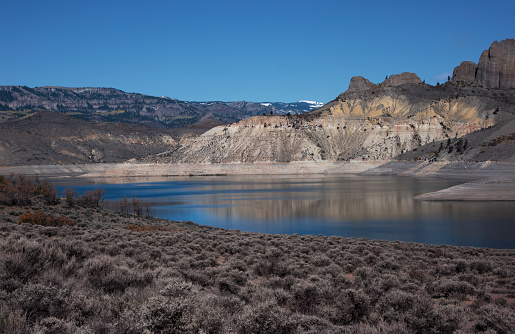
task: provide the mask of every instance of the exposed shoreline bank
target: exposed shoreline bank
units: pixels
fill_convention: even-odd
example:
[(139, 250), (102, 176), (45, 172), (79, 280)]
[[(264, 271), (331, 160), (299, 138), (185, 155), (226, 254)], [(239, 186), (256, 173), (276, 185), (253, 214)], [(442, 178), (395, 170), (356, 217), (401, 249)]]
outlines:
[(19, 173), (52, 177), (60, 177), (64, 176), (98, 178), (113, 177), (192, 176), (244, 175), (315, 174), (356, 174), (383, 165), (386, 161), (363, 162), (359, 161), (346, 163), (334, 162), (314, 162), (306, 161), (304, 162), (274, 163), (248, 163), (220, 164), (164, 164), (150, 163), (146, 164), (126, 163), (59, 165), (45, 165), (0, 167), (0, 174)]
[(515, 164), (500, 162), (437, 162), (373, 161), (329, 162), (318, 162), (305, 161), (285, 163), (222, 164), (143, 164), (127, 163), (68, 165), (45, 165), (0, 167), (0, 174), (21, 173), (31, 176), (37, 175), (43, 178), (64, 178), (69, 177), (92, 178), (122, 178), (145, 177), (187, 176), (253, 175), (338, 174), (388, 175), (447, 178), (465, 180), (469, 182), (439, 191), (417, 196), (416, 199), (438, 201), (498, 201), (515, 200)]

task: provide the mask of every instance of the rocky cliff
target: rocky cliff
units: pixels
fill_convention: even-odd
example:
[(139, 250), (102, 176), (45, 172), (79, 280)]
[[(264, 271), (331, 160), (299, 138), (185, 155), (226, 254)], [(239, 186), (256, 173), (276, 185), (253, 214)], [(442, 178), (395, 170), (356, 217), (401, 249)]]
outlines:
[(356, 76), (352, 77), (347, 92), (361, 92), (371, 90), (375, 88), (384, 87), (391, 87), (403, 85), (408, 84), (418, 84), (423, 82), (421, 80), (415, 73), (403, 72), (404, 73), (388, 76), (382, 83), (378, 84), (374, 84), (367, 79), (360, 76)]
[(389, 87), (394, 86), (398, 86), (406, 84), (417, 84), (422, 83), (421, 79), (414, 73), (404, 72), (403, 73), (395, 75), (393, 75), (384, 80), (381, 84), (383, 86), (387, 86)]
[(473, 62), (469, 61), (465, 61), (455, 68), (453, 72), (453, 76), (452, 80), (455, 82), (461, 82), (468, 85), (475, 83), (475, 79), (477, 68), (477, 64)]
[(468, 61), (462, 62), (460, 66), (456, 67), (453, 73), (453, 81), (464, 83), (469, 85), (474, 84), (486, 88), (507, 89), (511, 89), (515, 88), (515, 39), (507, 39), (500, 42), (494, 41), (488, 50), (484, 50), (480, 57), (478, 64)]
[(488, 50), (484, 50), (479, 60), (476, 78), (477, 83), (485, 87), (505, 89), (515, 88), (515, 39), (508, 39), (500, 42), (495, 41)]

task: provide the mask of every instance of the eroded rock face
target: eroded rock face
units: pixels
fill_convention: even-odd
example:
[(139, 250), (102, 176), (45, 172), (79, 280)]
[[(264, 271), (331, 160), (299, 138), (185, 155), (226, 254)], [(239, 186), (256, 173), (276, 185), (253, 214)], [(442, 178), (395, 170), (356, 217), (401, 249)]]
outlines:
[(452, 80), (454, 82), (462, 82), (466, 84), (472, 84), (475, 82), (476, 70), (478, 65), (476, 63), (469, 61), (464, 61), (458, 66), (454, 68)]
[(500, 42), (495, 41), (488, 50), (483, 51), (479, 61), (475, 80), (477, 84), (487, 88), (493, 88), (508, 89), (515, 86), (515, 39), (507, 39)]
[(361, 91), (369, 89), (374, 88), (376, 85), (371, 82), (367, 79), (361, 76), (354, 76), (353, 78), (352, 76), (349, 86), (348, 91)]
[(450, 138), (460, 137), (471, 132), (492, 126), (496, 123), (495, 119), (498, 115), (494, 114), (497, 103), (489, 98), (474, 96), (455, 96), (455, 88), (444, 90), (424, 85), (415, 85), (410, 87), (377, 87), (373, 91), (365, 90), (361, 92), (348, 91), (335, 100), (315, 112), (291, 117), (279, 116), (257, 116), (229, 125), (214, 128), (198, 137), (189, 139), (169, 152), (148, 159), (144, 162), (179, 163), (249, 163), (305, 161), (346, 161), (357, 160), (364, 161), (387, 160), (426, 144), (435, 143), (434, 151), (438, 149), (438, 142)]
[(403, 73), (392, 75), (381, 83), (381, 85), (386, 86), (397, 86), (405, 84), (417, 84), (422, 82), (420, 78), (414, 73), (407, 72), (403, 72)]

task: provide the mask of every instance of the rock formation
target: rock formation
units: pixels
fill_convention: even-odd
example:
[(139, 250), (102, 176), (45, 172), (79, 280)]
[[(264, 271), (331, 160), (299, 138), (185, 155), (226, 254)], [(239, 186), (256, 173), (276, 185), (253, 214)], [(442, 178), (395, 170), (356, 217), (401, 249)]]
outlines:
[(374, 88), (376, 85), (371, 82), (367, 79), (361, 76), (354, 76), (353, 78), (352, 76), (349, 86), (348, 91), (361, 91), (369, 89)]
[(422, 82), (420, 78), (414, 73), (407, 72), (403, 72), (403, 73), (392, 75), (381, 83), (381, 85), (386, 86), (397, 86), (407, 84), (417, 84)]
[(479, 60), (476, 77), (476, 84), (489, 88), (497, 88), (504, 89), (515, 88), (515, 39), (507, 39), (500, 42), (495, 41), (488, 50), (484, 50)]
[(469, 61), (464, 61), (458, 66), (454, 68), (452, 80), (454, 82), (461, 82), (467, 84), (473, 84), (475, 81), (475, 77), (477, 68), (477, 64), (473, 62)]
[(479, 60), (478, 64), (469, 61), (465, 61), (455, 68), (453, 74), (452, 82), (460, 82), (468, 85), (475, 84), (487, 88), (506, 89), (515, 88), (515, 39), (507, 39), (500, 42), (494, 41), (488, 50), (484, 50)]

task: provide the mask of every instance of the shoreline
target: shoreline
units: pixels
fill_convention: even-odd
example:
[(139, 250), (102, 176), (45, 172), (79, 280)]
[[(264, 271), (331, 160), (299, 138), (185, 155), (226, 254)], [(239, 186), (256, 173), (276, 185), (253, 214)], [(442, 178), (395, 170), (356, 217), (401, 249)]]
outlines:
[(511, 201), (515, 200), (514, 196), (515, 188), (515, 180), (511, 179), (493, 178), (489, 179), (469, 182), (437, 191), (424, 194), (414, 197), (415, 200), (432, 201)]
[(414, 199), (432, 201), (515, 201), (515, 164), (504, 162), (434, 162), (380, 161), (321, 162), (304, 161), (284, 163), (267, 163), (193, 164), (146, 164), (124, 163), (67, 165), (0, 166), (0, 174), (7, 175), (11, 173), (19, 173), (46, 178), (66, 178), (70, 177), (85, 178), (123, 178), (144, 177), (193, 176), (261, 175), (349, 174), (370, 175), (387, 175), (446, 178), (468, 181), (462, 184), (435, 192), (419, 195)]
[(304, 161), (300, 162), (276, 163), (235, 163), (213, 164), (167, 164), (149, 163), (145, 164), (133, 163), (83, 164), (71, 165), (49, 165), (5, 166), (0, 167), (0, 174), (21, 173), (29, 175), (35, 175), (53, 177), (65, 176), (98, 178), (107, 177), (140, 177), (189, 176), (209, 176), (232, 175), (267, 175), (272, 174), (276, 175), (297, 174), (357, 174), (379, 166), (388, 161), (374, 161), (370, 162), (354, 161), (345, 163), (324, 161), (320, 162)]

